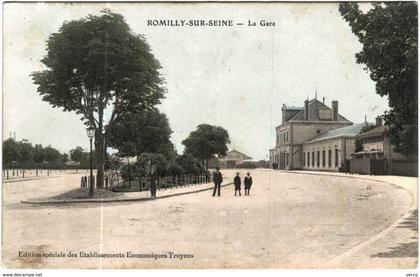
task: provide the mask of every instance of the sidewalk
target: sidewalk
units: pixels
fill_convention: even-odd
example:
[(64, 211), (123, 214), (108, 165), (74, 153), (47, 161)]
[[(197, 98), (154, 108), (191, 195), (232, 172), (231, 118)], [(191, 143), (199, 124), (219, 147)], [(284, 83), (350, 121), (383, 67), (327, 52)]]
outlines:
[[(31, 204), (58, 204), (81, 203), (99, 203), (116, 202), (139, 201), (145, 201), (161, 199), (183, 195), (197, 193), (205, 191), (211, 191), (214, 187), (214, 183), (205, 183), (207, 184), (202, 184), (186, 186), (170, 189), (162, 189), (157, 191), (157, 198), (150, 198), (150, 191), (119, 193), (109, 191), (102, 189), (96, 190), (95, 194), (92, 198), (88, 196), (88, 189), (78, 189), (64, 194), (49, 198), (42, 198), (23, 200), (20, 203)], [(222, 188), (233, 184), (234, 183), (222, 184)]]

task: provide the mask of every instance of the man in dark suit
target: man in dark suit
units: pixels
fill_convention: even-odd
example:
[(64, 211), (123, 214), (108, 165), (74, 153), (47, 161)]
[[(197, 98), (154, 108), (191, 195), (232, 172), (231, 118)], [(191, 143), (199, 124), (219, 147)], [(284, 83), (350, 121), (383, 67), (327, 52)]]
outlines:
[(238, 172), (237, 172), (235, 177), (234, 178), (235, 195), (236, 196), (238, 191), (239, 195), (240, 197), (241, 195), (241, 179), (239, 175), (241, 174)]
[(213, 176), (213, 181), (215, 185), (214, 188), (213, 194), (212, 196), (214, 197), (216, 193), (216, 189), (218, 192), (218, 196), (220, 196), (221, 183), (223, 182), (223, 178), (219, 168), (216, 168), (216, 171)]
[(249, 196), (249, 192), (252, 185), (252, 177), (251, 177), (249, 172), (248, 172), (244, 179), (245, 192), (246, 193), (244, 194)]
[(156, 198), (156, 194), (157, 186), (156, 181), (157, 183), (157, 177), (158, 179), (156, 171), (152, 171), (151, 175), (150, 176), (150, 188), (151, 196), (152, 198)]

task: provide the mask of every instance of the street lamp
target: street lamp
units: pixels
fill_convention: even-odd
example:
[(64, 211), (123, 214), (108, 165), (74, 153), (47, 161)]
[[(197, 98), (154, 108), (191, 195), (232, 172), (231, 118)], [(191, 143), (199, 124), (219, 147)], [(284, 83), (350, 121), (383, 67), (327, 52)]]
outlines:
[(95, 130), (91, 125), (90, 127), (86, 129), (87, 133), (88, 138), (89, 136), (90, 142), (90, 180), (89, 195), (92, 196), (93, 196), (94, 191), (93, 188), (93, 167), (92, 150), (92, 140), (95, 134)]

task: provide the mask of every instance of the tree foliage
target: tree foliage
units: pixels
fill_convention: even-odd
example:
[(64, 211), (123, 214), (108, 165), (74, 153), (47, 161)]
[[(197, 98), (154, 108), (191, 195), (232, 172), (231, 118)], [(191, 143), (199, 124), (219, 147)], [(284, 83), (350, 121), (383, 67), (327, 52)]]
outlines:
[(417, 50), (418, 42), (417, 2), (374, 2), (371, 9), (365, 13), (360, 10), (359, 6), (356, 2), (340, 3), (339, 10), (344, 19), (349, 23), (353, 33), (357, 36), (363, 47), (362, 51), (356, 54), (357, 63), (366, 65), (365, 69), (369, 72), (372, 80), (376, 82), (376, 90), (377, 94), (388, 97), (390, 110), (384, 116), (386, 124), (390, 126), (391, 141), (395, 146), (395, 150), (407, 154), (412, 153), (417, 154), (418, 95), (418, 54)]
[(196, 128), (198, 129), (190, 133), (189, 137), (185, 139), (182, 143), (185, 147), (185, 154), (189, 154), (205, 163), (207, 168), (207, 164), (209, 159), (216, 155), (225, 156), (228, 149), (227, 145), (230, 143), (229, 133), (223, 128), (218, 126), (214, 126), (207, 124), (202, 124)]
[[(164, 97), (163, 80), (159, 73), (160, 65), (151, 52), (150, 47), (143, 36), (134, 34), (122, 16), (105, 9), (100, 16), (90, 15), (84, 18), (63, 23), (59, 30), (49, 36), (47, 43), (47, 54), (41, 61), (47, 69), (32, 73), (33, 82), (38, 86), (38, 93), (42, 96), (44, 101), (48, 102), (55, 107), (61, 107), (65, 111), (74, 111), (82, 116), (84, 123), (95, 128), (95, 150), (97, 158), (97, 180), (99, 188), (103, 186), (103, 174), (105, 158), (104, 140), (106, 140), (107, 133), (103, 134), (105, 125), (111, 125), (114, 121), (128, 112), (137, 112), (154, 107)], [(109, 122), (105, 122), (105, 111), (110, 114)]]
[(38, 168), (42, 167), (55, 168), (63, 168), (69, 156), (65, 153), (61, 153), (56, 149), (50, 146), (44, 147), (40, 144), (33, 146), (28, 140), (24, 139), (20, 141), (16, 141), (12, 138), (3, 141), (3, 166), (6, 168), (10, 167), (31, 168)]
[(84, 150), (81, 146), (77, 146), (75, 149), (71, 149), (70, 152), (70, 157), (73, 161), (77, 162), (81, 162), (83, 158)]
[(161, 154), (168, 158), (174, 153), (174, 148), (170, 140), (171, 131), (168, 120), (165, 114), (160, 113), (157, 109), (146, 110), (136, 113), (128, 113), (121, 117), (108, 127), (108, 146), (112, 147), (118, 150), (121, 157), (130, 156), (138, 156), (144, 153), (150, 153)]
[[(359, 137), (358, 136), (355, 140), (354, 145), (355, 143), (355, 152), (358, 152), (363, 151), (363, 139), (362, 139)], [(362, 127), (359, 133), (360, 134), (362, 134), (370, 130), (371, 130), (377, 126), (370, 124), (367, 125)]]

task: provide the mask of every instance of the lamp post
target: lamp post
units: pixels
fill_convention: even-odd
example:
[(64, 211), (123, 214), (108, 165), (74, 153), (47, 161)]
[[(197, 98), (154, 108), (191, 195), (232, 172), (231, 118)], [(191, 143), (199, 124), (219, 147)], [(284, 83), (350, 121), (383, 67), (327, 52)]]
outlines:
[(92, 196), (93, 196), (94, 192), (93, 185), (93, 166), (92, 149), (92, 140), (94, 136), (95, 132), (95, 130), (91, 125), (90, 127), (86, 129), (87, 133), (88, 138), (89, 136), (90, 142), (90, 180), (89, 195)]

